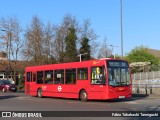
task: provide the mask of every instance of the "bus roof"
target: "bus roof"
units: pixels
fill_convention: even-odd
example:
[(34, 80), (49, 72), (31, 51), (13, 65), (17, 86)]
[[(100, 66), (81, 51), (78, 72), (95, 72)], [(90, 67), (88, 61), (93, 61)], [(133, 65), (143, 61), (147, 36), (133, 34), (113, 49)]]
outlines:
[(77, 68), (91, 66), (99, 66), (104, 65), (107, 63), (104, 61), (109, 60), (121, 60), (119, 59), (107, 58), (103, 58), (101, 59), (91, 60), (87, 61), (77, 62), (64, 63), (54, 64), (44, 65), (34, 66), (30, 66), (26, 67), (26, 70), (33, 69), (37, 69), (41, 70), (40, 69), (44, 70), (47, 69), (45, 70), (50, 69), (54, 69), (52, 68), (56, 69), (60, 69), (71, 68)]

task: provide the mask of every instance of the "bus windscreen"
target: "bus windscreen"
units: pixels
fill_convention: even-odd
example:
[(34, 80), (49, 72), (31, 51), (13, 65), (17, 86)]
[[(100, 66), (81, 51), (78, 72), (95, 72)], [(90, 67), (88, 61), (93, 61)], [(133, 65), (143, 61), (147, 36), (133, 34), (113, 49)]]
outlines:
[(108, 77), (109, 85), (112, 86), (124, 86), (129, 85), (131, 84), (130, 75), (129, 69), (128, 62), (124, 61), (107, 61), (108, 71)]

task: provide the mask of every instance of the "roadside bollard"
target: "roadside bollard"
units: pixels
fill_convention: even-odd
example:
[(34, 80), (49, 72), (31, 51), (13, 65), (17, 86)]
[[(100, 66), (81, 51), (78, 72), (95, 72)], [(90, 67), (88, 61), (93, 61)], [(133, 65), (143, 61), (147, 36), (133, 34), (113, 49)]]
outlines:
[(148, 96), (147, 86), (147, 84), (145, 87), (146, 95), (147, 98)]
[(137, 88), (137, 93), (139, 93), (139, 88)]
[(150, 87), (150, 94), (152, 94), (152, 87)]

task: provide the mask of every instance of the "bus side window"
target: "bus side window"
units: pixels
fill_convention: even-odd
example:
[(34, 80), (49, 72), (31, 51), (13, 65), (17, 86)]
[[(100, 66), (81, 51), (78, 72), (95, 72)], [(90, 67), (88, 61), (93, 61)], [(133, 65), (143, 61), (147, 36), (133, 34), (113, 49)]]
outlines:
[(37, 74), (37, 84), (43, 84), (43, 71), (38, 71)]
[(45, 71), (44, 83), (47, 84), (53, 84), (53, 70), (47, 70), (49, 71)]
[(64, 84), (64, 70), (55, 70), (54, 73), (54, 84)]
[(65, 75), (66, 79), (66, 84), (75, 84), (76, 82), (76, 69), (66, 69), (66, 77)]
[(27, 72), (27, 82), (31, 82), (32, 72)]
[(37, 81), (36, 80), (36, 74), (34, 72), (33, 77), (33, 82)]
[(78, 68), (78, 80), (88, 80), (88, 68)]

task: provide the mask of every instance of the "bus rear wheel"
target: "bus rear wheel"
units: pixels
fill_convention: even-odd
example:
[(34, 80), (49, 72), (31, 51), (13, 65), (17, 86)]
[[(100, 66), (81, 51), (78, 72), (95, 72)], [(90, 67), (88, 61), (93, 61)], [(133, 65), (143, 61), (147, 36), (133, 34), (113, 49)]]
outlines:
[(80, 100), (86, 102), (88, 100), (88, 96), (86, 91), (84, 90), (83, 89), (80, 93)]
[(42, 98), (42, 89), (39, 88), (37, 92), (37, 97)]

